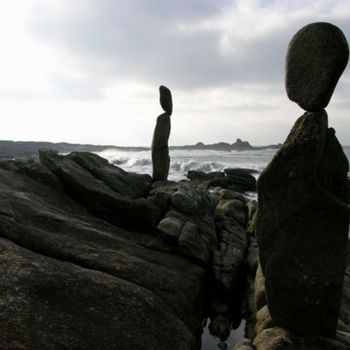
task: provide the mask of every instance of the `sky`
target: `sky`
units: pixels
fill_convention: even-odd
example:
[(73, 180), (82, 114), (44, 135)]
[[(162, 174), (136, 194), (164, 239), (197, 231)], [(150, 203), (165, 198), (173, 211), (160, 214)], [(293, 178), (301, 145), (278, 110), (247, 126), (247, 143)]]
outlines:
[[(232, 143), (238, 138), (249, 141), (253, 146), (283, 142), (296, 119), (303, 114), (303, 110), (287, 98), (284, 85), (284, 69), (287, 46), (294, 33), (306, 24), (319, 21), (329, 22), (338, 26), (350, 41), (350, 0), (89, 0), (0, 0), (0, 114), (3, 120), (0, 130), (0, 140), (24, 140), (118, 145), (123, 146), (150, 146), (157, 116), (163, 113), (159, 103), (159, 85), (165, 85), (172, 91), (174, 110), (171, 119), (172, 127), (169, 145), (193, 144), (197, 142), (212, 143), (222, 141)], [(348, 67), (341, 77), (327, 110), (330, 126), (334, 127), (341, 144), (350, 145), (350, 71)]]

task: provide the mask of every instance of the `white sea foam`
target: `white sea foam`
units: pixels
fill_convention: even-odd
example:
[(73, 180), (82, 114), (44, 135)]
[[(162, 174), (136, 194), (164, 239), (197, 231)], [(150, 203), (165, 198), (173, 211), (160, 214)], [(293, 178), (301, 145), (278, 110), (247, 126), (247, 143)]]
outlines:
[[(277, 150), (264, 150), (242, 151), (231, 151), (193, 150), (170, 150), (170, 162), (169, 180), (177, 180), (184, 179), (189, 170), (200, 170), (206, 172), (221, 171), (226, 168), (249, 168), (261, 172), (266, 166), (272, 158)], [(109, 149), (97, 154), (107, 159), (112, 163), (130, 172), (152, 174), (152, 170), (151, 151), (146, 151), (131, 152), (129, 151), (121, 151), (114, 149)]]

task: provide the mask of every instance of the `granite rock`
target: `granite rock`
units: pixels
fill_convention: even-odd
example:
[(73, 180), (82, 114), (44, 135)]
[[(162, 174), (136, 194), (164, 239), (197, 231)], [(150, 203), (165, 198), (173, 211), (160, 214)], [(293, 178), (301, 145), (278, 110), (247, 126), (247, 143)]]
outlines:
[[(127, 181), (120, 185), (121, 190), (116, 193), (117, 179), (112, 184), (106, 179), (110, 179), (110, 173), (106, 170), (106, 177), (98, 177), (75, 161), (78, 157), (81, 162), (88, 163), (92, 158), (96, 163), (97, 155), (92, 156), (84, 154), (74, 154), (73, 157), (59, 155), (53, 151), (47, 151), (41, 150), (39, 153), (41, 163), (59, 178), (65, 190), (71, 197), (79, 202), (100, 218), (104, 219), (109, 222), (127, 228), (131, 228), (141, 230), (154, 230), (160, 219), (160, 210), (153, 202), (145, 198), (134, 198), (120, 193), (127, 192)], [(130, 194), (135, 189), (131, 180)], [(99, 162), (104, 163), (102, 159)], [(107, 169), (110, 166), (105, 165)], [(144, 178), (148, 181), (147, 177)]]
[[(2, 332), (0, 339), (0, 349), (112, 349), (152, 349), (191, 350), (200, 348), (201, 323), (203, 310), (205, 271), (202, 267), (178, 255), (148, 249), (146, 244), (154, 238), (146, 229), (141, 233), (122, 228), (94, 215), (84, 202), (75, 199), (62, 174), (56, 175), (52, 172), (53, 164), (48, 167), (39, 162), (34, 165), (31, 161), (28, 165), (9, 164), (0, 166), (0, 259), (1, 273), (0, 302), (1, 306), (0, 325)], [(109, 193), (108, 186), (77, 165), (69, 158), (52, 156), (51, 161), (57, 160), (57, 167), (72, 171), (71, 176), (80, 168), (81, 182), (84, 176), (92, 184)], [(83, 190), (84, 183), (78, 186)], [(90, 188), (85, 186), (89, 194)]]
[(159, 232), (161, 232), (165, 237), (167, 239), (172, 242), (177, 243), (181, 234), (182, 228), (184, 224), (184, 222), (179, 219), (175, 217), (167, 217), (163, 219), (162, 219), (157, 227)]
[(310, 24), (300, 29), (293, 37), (289, 45), (286, 61), (286, 88), (288, 97), (306, 111), (319, 111), (325, 108), (328, 104), (338, 81), (348, 62), (349, 50), (345, 36), (339, 28), (329, 23), (318, 22)]
[(333, 129), (328, 129), (327, 114), (323, 112), (306, 113), (298, 119), (282, 147), (261, 175), (258, 184), (259, 205), (256, 234), (259, 246), (259, 254), (262, 271), (265, 277), (265, 284), (269, 309), (272, 317), (276, 324), (292, 331), (299, 335), (320, 335), (331, 338), (335, 337), (346, 262), (349, 219), (347, 183), (348, 162), (336, 137)]

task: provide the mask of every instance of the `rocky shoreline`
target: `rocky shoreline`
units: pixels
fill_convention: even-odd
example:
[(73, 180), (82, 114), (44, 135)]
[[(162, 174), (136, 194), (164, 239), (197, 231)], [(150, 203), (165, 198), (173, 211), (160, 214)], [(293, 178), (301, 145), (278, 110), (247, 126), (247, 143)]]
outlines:
[(6, 336), (0, 338), (0, 347), (11, 349), (34, 348), (59, 348), (110, 349), (116, 347), (134, 349), (199, 349), (202, 330), (202, 321), (206, 316), (212, 319), (211, 331), (224, 340), (230, 330), (233, 316), (240, 318), (241, 302), (237, 303), (234, 284), (241, 272), (249, 242), (244, 227), (249, 220), (246, 198), (241, 194), (223, 189), (211, 193), (193, 186), (187, 181), (181, 183), (155, 182), (147, 175), (130, 174), (110, 164), (104, 159), (89, 153), (73, 153), (63, 157), (52, 151), (41, 151), (39, 160), (19, 161), (4, 161), (0, 163), (0, 211), (2, 276), (0, 325)]
[[(245, 336), (250, 339), (236, 349), (250, 349), (247, 344), (254, 341), (257, 350), (275, 348), (266, 346), (266, 342), (280, 342), (291, 338), (295, 344), (303, 344), (307, 341), (274, 328), (265, 305), (263, 278), (255, 275), (258, 263), (255, 224), (257, 203), (240, 192), (221, 187), (204, 188), (204, 184), (197, 181), (165, 182), (153, 182), (149, 176), (128, 173), (91, 153), (74, 153), (64, 156), (51, 151), (41, 151), (39, 160), (0, 162), (0, 207), (1, 247), (0, 256), (2, 269), (0, 326), (6, 336), (0, 338), (0, 349), (59, 349), (64, 348), (79, 349), (201, 349), (202, 322), (208, 318), (210, 332), (221, 340), (222, 349), (231, 329), (238, 327), (242, 319), (246, 320)], [(346, 273), (342, 309), (339, 324), (338, 341), (316, 338), (312, 341), (336, 344), (331, 349), (345, 349), (350, 343), (350, 274)], [(256, 314), (256, 296), (259, 307)]]
[[(165, 112), (158, 117), (152, 145), (153, 176), (129, 173), (93, 153), (75, 152), (62, 156), (55, 151), (41, 150), (37, 158), (26, 161), (0, 161), (0, 265), (2, 269), (0, 288), (0, 349), (75, 349), (200, 350), (203, 325), (209, 320), (209, 332), (219, 339), (218, 349), (227, 350), (226, 338), (245, 320), (245, 338), (233, 350), (345, 350), (350, 348), (350, 300), (349, 199), (348, 161), (328, 121), (327, 107), (337, 82), (348, 61), (349, 49), (343, 33), (330, 23), (313, 23), (299, 30), (290, 42), (286, 63), (286, 87), (288, 96), (306, 111), (296, 122), (283, 145), (260, 176), (258, 184), (250, 169), (227, 169), (222, 173), (188, 172), (186, 181), (168, 182), (170, 119), (172, 104), (170, 89), (160, 86), (160, 103)], [(259, 202), (244, 195), (257, 190)]]

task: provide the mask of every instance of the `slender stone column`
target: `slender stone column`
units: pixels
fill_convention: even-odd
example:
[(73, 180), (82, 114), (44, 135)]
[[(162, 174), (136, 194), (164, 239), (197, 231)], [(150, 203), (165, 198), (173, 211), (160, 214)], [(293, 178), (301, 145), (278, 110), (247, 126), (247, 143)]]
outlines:
[(171, 129), (171, 125), (170, 116), (171, 116), (173, 107), (172, 102), (172, 98), (170, 90), (164, 86), (160, 86), (159, 90), (160, 94), (160, 103), (165, 113), (158, 116), (156, 126), (154, 132), (152, 144), (152, 152), (153, 174), (153, 181), (166, 181), (168, 176), (170, 163), (169, 150), (168, 145), (168, 141)]

